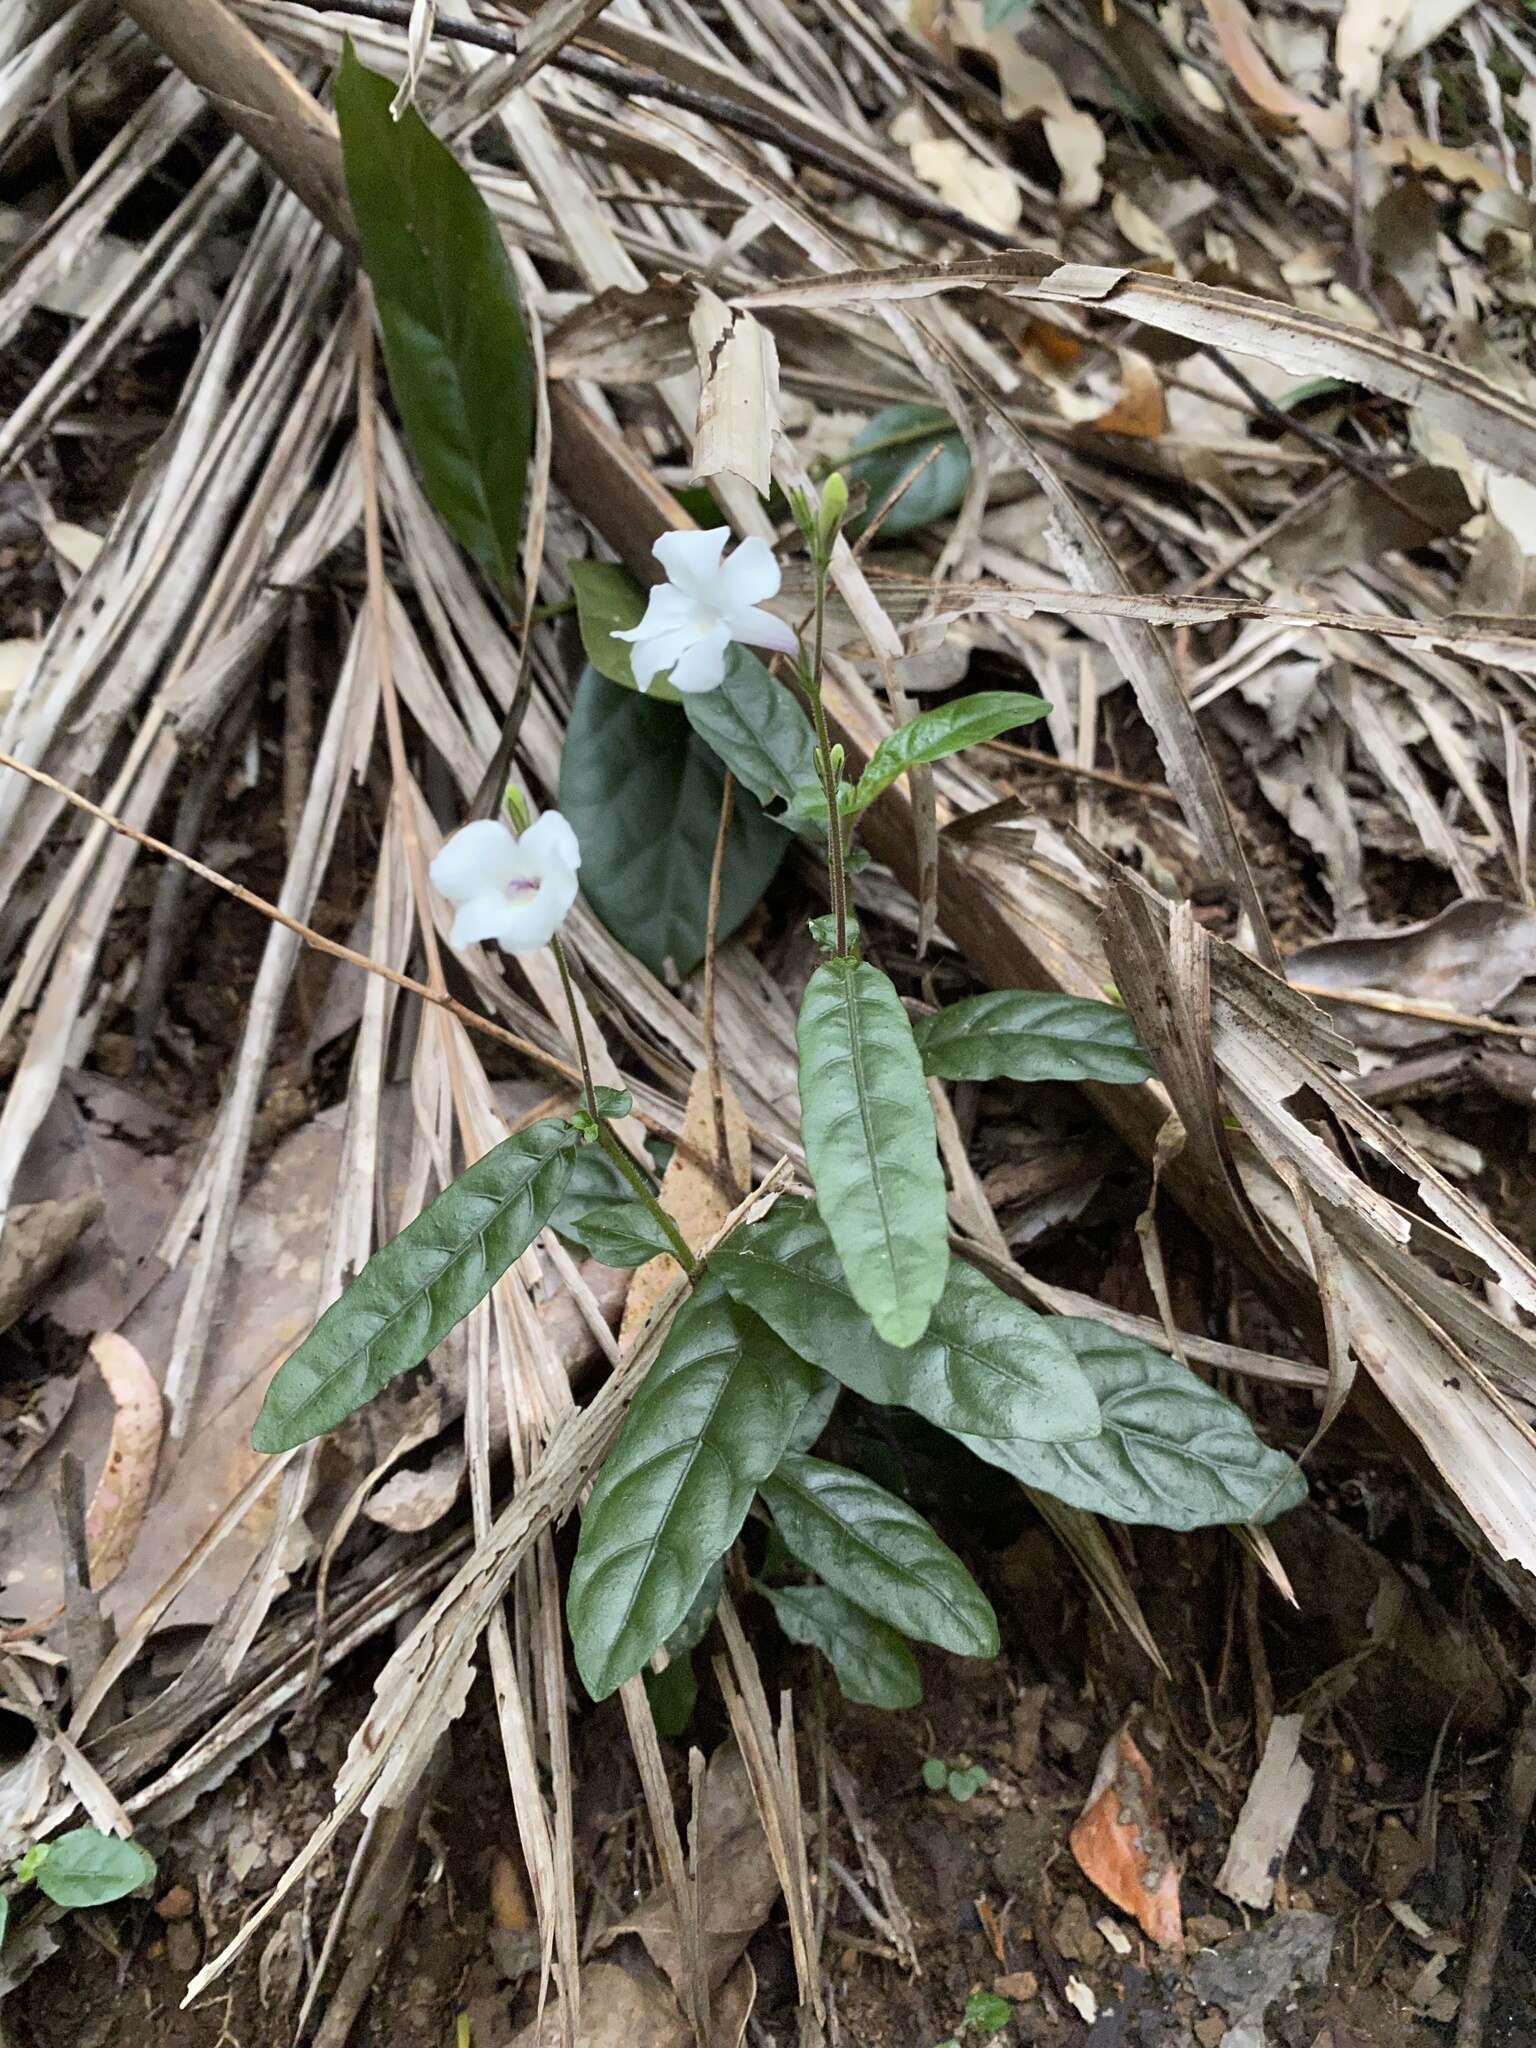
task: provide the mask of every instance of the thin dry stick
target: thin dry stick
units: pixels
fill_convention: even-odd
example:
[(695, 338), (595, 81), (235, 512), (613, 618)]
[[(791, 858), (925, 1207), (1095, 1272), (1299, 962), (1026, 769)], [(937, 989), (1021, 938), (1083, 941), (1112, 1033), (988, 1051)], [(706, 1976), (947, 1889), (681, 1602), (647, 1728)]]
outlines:
[(150, 852), (176, 862), (267, 919), (283, 926), (312, 948), (379, 977), (455, 1016), (461, 1023), (512, 1048), (536, 1064), (578, 1087), (581, 1079), (578, 1070), (536, 1044), (417, 979), (327, 937), (282, 910), (278, 906), (166, 842), (127, 823), (42, 770), (0, 750), (0, 766), (14, 770)]
[(922, 475), (944, 450), (946, 441), (941, 438), (933, 443), (925, 454), (907, 472), (900, 476), (860, 533), (852, 548), (855, 559), (860, 559), (878, 534), (897, 501)]
[[(567, 43), (549, 57), (549, 64), (613, 89), (621, 98), (644, 97), (697, 114), (725, 127), (773, 146), (789, 159), (882, 200), (905, 216), (935, 223), (992, 248), (1015, 251), (1028, 246), (1018, 237), (992, 228), (866, 164), (859, 164), (787, 130), (781, 122), (729, 98)], [(289, 0), (320, 12), (345, 14), (405, 28), (410, 23), (411, 0)], [(511, 29), (486, 22), (454, 22), (438, 19), (435, 34), (515, 57), (521, 50), (521, 38)]]
[(732, 815), (735, 783), (729, 768), (724, 773), (719, 820), (713, 854), (708, 896), (702, 1027), (713, 1116), (716, 1151), (732, 1201), (738, 1200), (741, 1192), (731, 1179), (730, 1154), (716, 1026), (716, 962), (720, 905), (724, 858)]
[(1052, 754), (999, 740), (983, 743), (1009, 757), (1064, 776), (1098, 782), (1112, 788), (1154, 800), (1173, 803), (1178, 801), (1173, 791), (1163, 784), (1140, 781), (1115, 771), (1073, 762)]

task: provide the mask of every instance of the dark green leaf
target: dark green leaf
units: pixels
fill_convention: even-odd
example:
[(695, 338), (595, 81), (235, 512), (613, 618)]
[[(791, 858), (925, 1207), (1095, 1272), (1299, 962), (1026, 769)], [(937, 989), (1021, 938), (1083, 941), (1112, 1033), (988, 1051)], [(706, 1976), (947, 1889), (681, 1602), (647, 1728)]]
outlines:
[(937, 1793), (944, 1790), (947, 1784), (949, 1773), (949, 1766), (940, 1758), (929, 1758), (924, 1763), (922, 1769), (923, 1782), (929, 1790)]
[(804, 994), (797, 1028), (802, 1137), (820, 1208), (854, 1297), (889, 1343), (905, 1347), (920, 1338), (944, 1286), (948, 1265), (946, 1188), (938, 1156), (934, 1115), (907, 1015), (889, 978), (868, 963), (833, 957), (818, 967)]
[(908, 1407), (952, 1433), (974, 1430), (977, 1419), (992, 1434), (1004, 1429), (1032, 1439), (1090, 1438), (1099, 1428), (1095, 1397), (1057, 1318), (1040, 1316), (1004, 1293), (963, 1261), (950, 1260), (943, 1290), (922, 1341), (908, 1348), (884, 1342), (853, 1298), (823, 1220), (810, 1203), (792, 1198), (779, 1201), (767, 1216), (737, 1231), (711, 1258), (711, 1268), (727, 1288), (772, 1327), (791, 1347), (873, 1403)]
[(1099, 1399), (1103, 1433), (1091, 1442), (1050, 1445), (965, 1435), (961, 1439), (978, 1455), (1030, 1485), (1081, 1508), (1124, 1522), (1181, 1530), (1247, 1521), (1260, 1511), (1267, 1522), (1305, 1498), (1305, 1482), (1294, 1462), (1264, 1445), (1241, 1410), (1176, 1361), (1147, 1344), (1087, 1319), (1059, 1318), (1053, 1325), (1071, 1346)]
[[(808, 920), (808, 927), (811, 937), (820, 950), (829, 954), (836, 950), (837, 938), (837, 926), (835, 914), (829, 913)], [(845, 936), (849, 952), (856, 952), (861, 936), (858, 919), (845, 914)]]
[(633, 1107), (633, 1096), (630, 1090), (596, 1085), (593, 1089), (593, 1097), (600, 1115), (609, 1119), (619, 1119), (629, 1115)]
[(801, 1412), (791, 1436), (789, 1448), (792, 1452), (803, 1453), (811, 1450), (827, 1426), (842, 1390), (841, 1384), (830, 1374), (820, 1373), (818, 1385)]
[(70, 1908), (90, 1907), (116, 1900), (146, 1884), (155, 1875), (155, 1861), (137, 1842), (107, 1835), (91, 1827), (81, 1827), (58, 1837), (46, 1845), (47, 1852), (35, 1870), (37, 1886), (53, 1903)]
[[(588, 667), (578, 687), (561, 760), (560, 806), (582, 843), (581, 889), (606, 928), (654, 973), (688, 974), (704, 956), (710, 873), (723, 784), (721, 763), (676, 707), (617, 687)], [(786, 832), (766, 819), (750, 791), (737, 791), (723, 870), (719, 937), (727, 938), (755, 907), (791, 843)]]
[(996, 691), (973, 694), (917, 715), (881, 741), (859, 778), (855, 794), (858, 808), (864, 809), (909, 767), (938, 760), (1044, 716), (1050, 710), (1047, 701), (1026, 693)]
[(965, 2024), (984, 2035), (996, 2033), (1007, 2025), (1012, 2015), (1012, 2008), (1008, 2000), (997, 1994), (988, 1992), (977, 1992), (968, 1997), (964, 2012)]
[[(631, 630), (640, 624), (648, 601), (642, 588), (619, 565), (597, 561), (571, 563), (569, 571), (583, 649), (589, 663), (605, 678), (633, 691), (638, 688), (632, 673), (632, 643), (613, 638), (614, 633)], [(678, 703), (680, 695), (665, 676), (658, 676), (650, 683), (648, 695), (664, 701)]]
[(962, 502), (970, 473), (970, 456), (951, 418), (939, 408), (901, 403), (877, 413), (856, 438), (841, 468), (849, 484), (863, 483), (867, 494), (866, 507), (858, 520), (849, 522), (848, 532), (856, 536), (903, 479), (912, 475), (936, 446), (938, 450), (891, 505), (879, 528), (878, 539), (895, 540), (952, 513)]
[(675, 1657), (688, 1654), (702, 1643), (714, 1621), (724, 1585), (724, 1561), (721, 1557), (710, 1566), (686, 1614), (666, 1640), (665, 1647), (668, 1655)]
[(726, 658), (724, 683), (714, 691), (686, 695), (683, 707), (694, 730), (763, 805), (780, 798), (788, 801), (802, 783), (813, 781), (815, 737), (810, 721), (789, 687), (775, 680), (764, 665), (745, 647), (733, 643)]
[(378, 1393), (390, 1380), (420, 1364), (487, 1293), (550, 1220), (566, 1187), (576, 1135), (564, 1121), (551, 1118), (538, 1121), (487, 1153), (366, 1264), (356, 1281), (324, 1314), (270, 1383), (251, 1437), (257, 1451), (284, 1452), (334, 1427)]
[(691, 1656), (686, 1653), (673, 1657), (660, 1673), (647, 1666), (642, 1675), (657, 1733), (664, 1739), (675, 1740), (685, 1732), (692, 1717), (697, 1700), (698, 1688)]
[(893, 1710), (919, 1705), (923, 1692), (916, 1662), (908, 1645), (895, 1631), (828, 1586), (764, 1588), (780, 1626), (789, 1640), (817, 1648), (831, 1662), (843, 1695), (853, 1701)]
[(963, 1563), (938, 1537), (923, 1517), (863, 1475), (810, 1457), (790, 1453), (761, 1488), (762, 1495), (794, 1556), (817, 1576), (904, 1635), (925, 1640), (964, 1656), (993, 1657), (1000, 1647), (995, 1613)]
[(573, 1154), (571, 1173), (564, 1192), (548, 1223), (560, 1235), (587, 1249), (580, 1227), (580, 1220), (590, 1209), (631, 1198), (632, 1191), (617, 1167), (594, 1145), (580, 1145)]
[(577, 1218), (571, 1233), (601, 1263), (614, 1268), (636, 1268), (658, 1255), (672, 1254), (673, 1247), (663, 1228), (643, 1203), (632, 1199), (596, 1205)]
[(535, 374), (512, 267), (493, 216), (470, 177), (410, 106), (397, 122), (389, 115), (396, 84), (359, 63), (348, 40), (334, 91), (346, 177), (366, 270), (374, 286), (391, 389), (433, 505), (497, 585), (508, 589), (516, 578), (523, 498), (533, 436)]
[(914, 1024), (914, 1033), (926, 1073), (950, 1080), (1089, 1081), (1130, 1084), (1149, 1078), (1153, 1069), (1140, 1045), (1129, 1013), (1112, 1004), (1057, 994), (1002, 989), (961, 1000)]
[(782, 1458), (791, 1429), (815, 1383), (813, 1373), (759, 1321), (708, 1280), (679, 1310), (590, 1495), (570, 1580), (568, 1618), (578, 1669), (593, 1699), (601, 1699), (638, 1670), (683, 1621), (706, 1575), (736, 1538), (758, 1486)]

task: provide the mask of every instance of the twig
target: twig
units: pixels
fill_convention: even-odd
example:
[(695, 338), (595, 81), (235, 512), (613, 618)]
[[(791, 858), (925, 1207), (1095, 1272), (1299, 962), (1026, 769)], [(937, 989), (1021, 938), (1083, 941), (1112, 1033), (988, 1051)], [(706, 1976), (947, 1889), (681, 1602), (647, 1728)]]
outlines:
[[(721, 126), (768, 144), (801, 167), (816, 169), (852, 188), (881, 199), (908, 217), (928, 221), (990, 247), (1013, 251), (1028, 246), (1016, 236), (993, 229), (867, 165), (854, 165), (843, 156), (793, 133), (769, 115), (758, 113), (722, 96), (569, 44), (548, 57), (549, 64), (610, 88), (622, 97), (641, 96), (703, 116)], [(409, 0), (288, 0), (288, 4), (406, 27), (412, 12)], [(438, 18), (434, 34), (515, 57), (522, 51), (521, 37), (509, 29), (482, 22), (457, 22)]]
[(1009, 757), (1066, 776), (1099, 782), (1122, 791), (1160, 801), (1174, 803), (1178, 801), (1173, 791), (1163, 784), (1140, 781), (1114, 771), (1078, 763), (999, 739), (984, 744)]
[(1534, 1668), (1525, 1681), (1532, 1690), (1514, 1738), (1503, 1788), (1503, 1810), (1478, 1909), (1476, 1928), (1464, 1983), (1455, 2048), (1481, 2048), (1505, 1926), (1525, 1835), (1536, 1800), (1536, 1672)]
[(535, 1043), (480, 1014), (443, 991), (435, 990), (417, 979), (327, 937), (280, 909), (277, 905), (166, 842), (127, 823), (42, 770), (0, 750), (0, 767), (12, 769), (150, 852), (176, 862), (267, 919), (283, 926), (312, 948), (375, 975), (455, 1016), (465, 1027), (495, 1039), (575, 1086), (580, 1084), (579, 1071)]
[(290, 852), (296, 842), (310, 776), (313, 750), (313, 727), (315, 639), (311, 598), (305, 590), (294, 591), (287, 636), (282, 771), (282, 795), (285, 843)]
[(702, 1028), (712, 1108), (717, 1156), (727, 1180), (733, 1202), (742, 1192), (731, 1183), (730, 1154), (716, 1026), (716, 979), (718, 928), (724, 859), (733, 810), (734, 778), (729, 768), (724, 773), (718, 826), (712, 861), (708, 897), (704, 972)]
[(1418, 1002), (1383, 991), (1357, 988), (1335, 988), (1287, 977), (1291, 988), (1315, 999), (1440, 1023), (1448, 1028), (1518, 1039), (1536, 1037), (1536, 1026), (1509, 1023), (1488, 1017), (1461, 1012), (1438, 1004)]

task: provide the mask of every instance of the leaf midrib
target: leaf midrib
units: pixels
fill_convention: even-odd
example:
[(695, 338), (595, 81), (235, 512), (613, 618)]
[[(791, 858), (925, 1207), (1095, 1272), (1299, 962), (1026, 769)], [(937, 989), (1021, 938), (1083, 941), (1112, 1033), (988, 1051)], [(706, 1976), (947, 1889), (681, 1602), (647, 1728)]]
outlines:
[[(569, 1148), (562, 1145), (542, 1157), (523, 1183), (498, 1204), (494, 1213), (450, 1255), (438, 1272), (392, 1310), (383, 1325), (363, 1344), (356, 1347), (317, 1384), (308, 1398), (287, 1413), (290, 1422), (308, 1410), (340, 1376), (351, 1369), (359, 1358), (365, 1358), (399, 1320), (440, 1282), (476, 1243), (483, 1245), (485, 1237), (516, 1200), (528, 1193), (541, 1170), (563, 1156)], [(345, 1293), (333, 1307), (339, 1308), (346, 1299)], [(488, 1284), (494, 1286), (499, 1273)], [(500, 1270), (507, 1271), (513, 1260)]]

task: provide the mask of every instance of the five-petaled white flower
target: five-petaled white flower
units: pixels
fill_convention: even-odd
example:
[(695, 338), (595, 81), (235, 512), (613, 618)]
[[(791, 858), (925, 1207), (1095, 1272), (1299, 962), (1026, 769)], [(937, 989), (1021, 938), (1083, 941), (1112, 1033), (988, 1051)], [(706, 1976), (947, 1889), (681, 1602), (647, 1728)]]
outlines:
[(575, 831), (559, 812), (547, 812), (518, 836), (500, 819), (481, 819), (465, 825), (448, 839), (430, 866), (431, 879), (440, 892), (458, 907), (449, 940), (455, 948), (493, 939), (513, 955), (532, 952), (547, 944), (575, 901), (581, 855)]
[(727, 649), (732, 641), (793, 655), (798, 644), (791, 626), (758, 606), (780, 591), (780, 566), (765, 540), (755, 536), (744, 540), (727, 559), (722, 559), (729, 528), (671, 532), (657, 540), (652, 551), (665, 570), (668, 581), (651, 589), (646, 612), (638, 627), (611, 636), (633, 644), (632, 669), (637, 686), (644, 693), (658, 674), (667, 674), (673, 687), (684, 694), (707, 693), (722, 684)]

